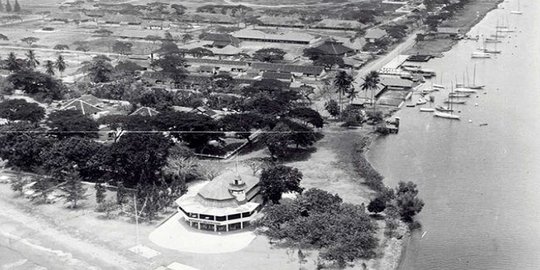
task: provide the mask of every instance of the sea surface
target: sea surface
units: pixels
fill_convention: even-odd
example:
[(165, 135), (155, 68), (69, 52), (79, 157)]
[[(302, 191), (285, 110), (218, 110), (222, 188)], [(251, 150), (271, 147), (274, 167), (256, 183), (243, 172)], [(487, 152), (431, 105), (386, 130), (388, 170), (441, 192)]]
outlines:
[[(509, 11), (517, 9), (517, 0), (502, 3), (503, 8), (490, 12), (469, 34), (488, 36), (495, 33), (495, 26), (504, 24), (517, 29), (516, 33), (506, 33), (507, 37), (497, 47), (503, 53), (491, 59), (471, 59), (471, 53), (484, 45), (480, 42), (462, 40), (442, 58), (435, 59), (423, 65), (438, 72), (435, 83), (442, 83), (449, 88), (451, 82), (461, 82), (467, 69), (470, 83), (473, 78), (473, 70), (476, 65), (476, 83), (486, 85), (485, 90), (469, 98), (466, 105), (454, 105), (455, 109), (460, 111), (461, 122), (432, 117), (431, 113), (418, 112), (419, 108), (404, 108), (395, 115), (402, 118), (399, 135), (391, 135), (376, 141), (372, 146), (368, 156), (374, 167), (384, 175), (386, 184), (394, 186), (400, 181), (413, 181), (418, 184), (420, 195), (427, 205), (417, 219), (422, 223), (422, 228), (414, 233), (404, 255), (400, 270), (457, 269), (524, 270), (540, 270), (540, 0), (521, 1), (522, 15), (512, 15)], [(441, 104), (448, 91), (435, 93), (436, 104)]]

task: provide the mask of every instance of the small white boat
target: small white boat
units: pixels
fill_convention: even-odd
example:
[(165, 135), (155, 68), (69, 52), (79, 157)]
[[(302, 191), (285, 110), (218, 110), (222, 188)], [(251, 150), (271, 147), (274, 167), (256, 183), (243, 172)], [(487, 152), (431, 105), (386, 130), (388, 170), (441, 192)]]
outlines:
[(448, 97), (451, 98), (467, 98), (471, 96), (470, 94), (466, 93), (449, 93)]
[(510, 11), (510, 14), (518, 15), (522, 15), (524, 13), (521, 11), (517, 10), (515, 11)]
[(433, 108), (420, 108), (420, 112), (433, 112), (436, 110)]
[(417, 105), (413, 103), (409, 103), (411, 104), (407, 104), (406, 107), (414, 107)]
[(438, 84), (434, 84), (431, 86), (435, 89), (438, 89), (443, 90), (447, 88), (443, 85)]
[(454, 90), (454, 91), (458, 93), (477, 93), (478, 91), (474, 89), (471, 88), (459, 87)]
[(434, 117), (445, 118), (445, 119), (458, 120), (460, 119), (460, 116), (451, 114), (452, 113), (439, 112), (435, 112), (434, 115)]
[(485, 41), (485, 43), (502, 43), (502, 41), (497, 39), (491, 38), (486, 38)]
[(447, 99), (449, 100), (445, 100), (444, 103), (447, 104), (461, 104), (461, 105), (466, 103), (466, 101), (462, 100), (461, 100)]
[(439, 105), (435, 107), (436, 110), (440, 112), (453, 112), (453, 109), (452, 109), (448, 107), (444, 107)]
[(422, 105), (427, 103), (427, 100), (423, 98), (419, 98), (417, 102), (416, 101), (416, 105)]
[(474, 52), (471, 54), (471, 58), (491, 58), (491, 54), (484, 52)]
[(505, 38), (506, 36), (505, 35), (497, 34), (491, 34), (490, 36), (494, 38)]

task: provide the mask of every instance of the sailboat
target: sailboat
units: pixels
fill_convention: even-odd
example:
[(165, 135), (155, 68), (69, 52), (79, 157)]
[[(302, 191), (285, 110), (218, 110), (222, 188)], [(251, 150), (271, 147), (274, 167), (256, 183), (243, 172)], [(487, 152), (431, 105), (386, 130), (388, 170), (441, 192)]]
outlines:
[(431, 105), (435, 100), (435, 97), (430, 95), (429, 97), (428, 95), (428, 100), (430, 104), (430, 106), (429, 107), (426, 107), (420, 108), (420, 112), (434, 112), (435, 110), (435, 109), (431, 107)]
[(518, 0), (517, 2), (518, 8), (517, 10), (511, 11), (510, 10), (510, 14), (518, 15), (522, 15), (523, 13), (520, 8), (520, 1)]
[[(483, 89), (484, 87), (484, 85), (476, 85), (476, 63), (474, 66), (473, 73), (473, 77), (472, 84), (469, 84), (469, 80), (468, 71), (467, 74), (467, 85), (463, 84), (465, 83), (460, 84), (456, 84), (456, 87), (463, 88), (472, 89), (474, 90), (479, 89)], [(453, 93), (456, 94), (458, 93)], [(449, 96), (450, 98), (450, 95)]]
[(483, 46), (482, 51), (474, 52), (471, 54), (471, 58), (491, 58), (491, 54), (484, 51), (486, 50), (485, 45), (486, 41), (484, 41), (484, 48)]
[[(436, 110), (433, 115), (436, 117), (453, 120), (460, 120), (460, 116), (452, 114), (453, 110), (452, 107), (452, 103), (448, 103), (448, 107), (446, 108), (439, 106), (436, 107)], [(451, 88), (451, 94), (453, 91), (453, 82)]]
[(496, 26), (496, 30), (502, 33), (511, 33), (515, 32), (515, 29), (510, 28), (510, 26), (508, 21), (508, 17), (506, 17), (506, 25), (498, 25)]

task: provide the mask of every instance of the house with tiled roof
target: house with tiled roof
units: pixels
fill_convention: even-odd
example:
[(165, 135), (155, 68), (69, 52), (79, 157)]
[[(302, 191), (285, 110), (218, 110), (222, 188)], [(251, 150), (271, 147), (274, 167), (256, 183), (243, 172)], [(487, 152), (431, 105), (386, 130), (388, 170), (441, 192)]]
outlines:
[(220, 33), (203, 33), (200, 38), (201, 40), (212, 41), (212, 47), (221, 48), (223, 48), (227, 46), (231, 46), (238, 47), (240, 43), (240, 40), (232, 35)]
[(322, 54), (324, 55), (337, 56), (341, 56), (350, 55), (355, 53), (355, 50), (346, 46), (345, 47), (342, 43), (331, 40), (327, 40), (322, 44), (314, 48)]
[(253, 174), (248, 167), (236, 165), (236, 168), (231, 168), (224, 172), (213, 180), (204, 185), (196, 194), (187, 194), (176, 200), (179, 212), (183, 221), (192, 227), (197, 229), (218, 232), (225, 232), (239, 230), (248, 227), (253, 220), (254, 216), (262, 208), (262, 199), (260, 195), (259, 178)]
[(148, 107), (140, 107), (132, 113), (129, 115), (147, 116), (154, 116), (160, 113), (156, 110), (152, 108)]
[(81, 112), (83, 115), (92, 116), (96, 115), (104, 110), (88, 102), (81, 99), (74, 99), (66, 104), (60, 109), (63, 110), (75, 110)]
[(369, 42), (372, 43), (384, 38), (388, 36), (387, 32), (385, 30), (378, 28), (374, 28), (367, 30), (366, 33), (364, 37), (368, 43)]

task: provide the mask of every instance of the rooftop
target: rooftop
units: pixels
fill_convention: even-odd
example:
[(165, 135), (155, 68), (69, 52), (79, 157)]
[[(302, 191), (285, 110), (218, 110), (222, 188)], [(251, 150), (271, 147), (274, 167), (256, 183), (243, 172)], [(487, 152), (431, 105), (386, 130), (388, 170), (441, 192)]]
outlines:
[(129, 115), (151, 116), (154, 116), (160, 113), (156, 110), (152, 108), (148, 107), (141, 107)]
[(377, 28), (374, 28), (367, 30), (365, 36), (366, 39), (379, 39), (384, 37), (387, 36), (387, 32), (384, 30)]
[(309, 34), (300, 32), (295, 32), (291, 31), (267, 33), (259, 30), (249, 29), (246, 28), (232, 33), (232, 35), (240, 39), (251, 39), (270, 40), (293, 41), (307, 42), (308, 43), (312, 41), (315, 37)]
[(84, 115), (90, 115), (98, 113), (102, 111), (103, 110), (83, 100), (79, 99), (76, 99), (69, 102), (63, 107), (62, 106), (61, 110), (75, 110), (79, 111)]
[(258, 62), (254, 62), (251, 66), (253, 69), (257, 69), (263, 71), (270, 71), (290, 73), (300, 73), (312, 75), (321, 75), (324, 70), (322, 66), (298, 65), (283, 64), (271, 63)]
[(314, 48), (321, 52), (327, 55), (342, 55), (355, 51), (351, 48), (347, 47), (342, 44), (338, 42), (332, 41), (327, 41), (322, 44)]
[(198, 196), (204, 200), (198, 200), (204, 204), (212, 204), (216, 202), (220, 202), (229, 201), (235, 204), (238, 203), (235, 197), (230, 193), (229, 188), (230, 183), (239, 176), (246, 186), (245, 191), (246, 193), (253, 189), (259, 182), (258, 177), (254, 176), (250, 169), (244, 166), (238, 166), (238, 169), (234, 168), (230, 168), (225, 171), (207, 184), (198, 192)]

